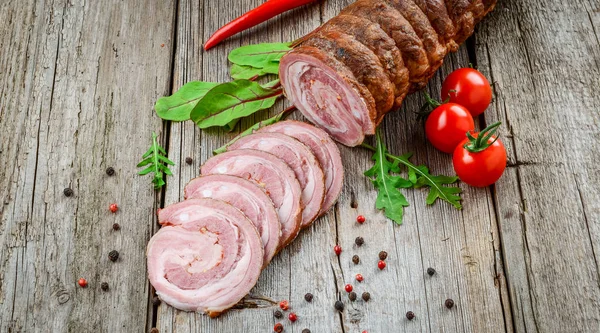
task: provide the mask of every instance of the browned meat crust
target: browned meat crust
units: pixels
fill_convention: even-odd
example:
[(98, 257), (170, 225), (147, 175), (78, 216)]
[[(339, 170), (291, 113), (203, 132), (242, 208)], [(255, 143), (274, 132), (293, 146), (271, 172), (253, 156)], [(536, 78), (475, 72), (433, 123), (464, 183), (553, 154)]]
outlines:
[(473, 33), (475, 25), (484, 15), (485, 11), (482, 0), (445, 0), (446, 6), (457, 30), (455, 38), (456, 43), (460, 45)]
[(454, 40), (456, 30), (453, 22), (448, 13), (444, 0), (413, 0), (427, 16), (433, 27), (437, 33), (440, 41), (442, 43), (446, 46), (449, 52), (453, 52), (457, 50), (459, 46)]

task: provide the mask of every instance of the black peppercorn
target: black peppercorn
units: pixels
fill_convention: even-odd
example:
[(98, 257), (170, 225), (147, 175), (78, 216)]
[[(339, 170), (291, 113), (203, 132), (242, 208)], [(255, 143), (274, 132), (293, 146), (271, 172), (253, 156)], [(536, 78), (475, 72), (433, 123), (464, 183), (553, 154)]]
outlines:
[(354, 302), (357, 298), (357, 294), (354, 292), (350, 292), (348, 295), (349, 300)]
[(357, 264), (361, 261), (360, 260), (358, 255), (354, 255), (352, 258), (352, 262), (355, 264)]
[(366, 302), (368, 302), (369, 301), (371, 296), (369, 292), (363, 292), (362, 295), (362, 299)]
[(185, 160), (186, 164), (191, 165), (193, 161), (194, 160), (190, 157), (186, 157)]
[(151, 329), (150, 332), (151, 333), (159, 333), (159, 330), (155, 327)]
[(454, 301), (451, 299), (447, 299), (445, 302), (445, 304), (446, 308), (451, 309), (454, 305)]
[(305, 293), (304, 299), (308, 302), (312, 302), (313, 298), (313, 294), (311, 293), (307, 293), (306, 295)]
[(406, 314), (406, 318), (409, 320), (413, 320), (415, 318), (415, 314), (411, 311), (408, 311)]
[(283, 313), (279, 310), (275, 310), (273, 316), (274, 314), (274, 317), (279, 319), (283, 317)]
[(355, 244), (358, 246), (362, 246), (364, 244), (364, 240), (363, 237), (357, 237), (355, 240)]
[(109, 286), (107, 282), (102, 282), (101, 284), (101, 288), (103, 291), (107, 291), (109, 288)]
[(436, 272), (435, 269), (434, 269), (430, 267), (430, 268), (427, 269), (427, 273), (429, 276), (433, 276)]
[(116, 230), (120, 230), (120, 225), (118, 223), (114, 223), (112, 227), (114, 231), (115, 230), (116, 232)]
[(106, 170), (106, 174), (109, 176), (113, 176), (115, 173), (115, 171), (113, 167), (108, 167)]
[(379, 254), (379, 259), (382, 260), (386, 260), (388, 255), (386, 251), (381, 251)]
[(115, 250), (113, 250), (109, 252), (109, 259), (114, 262), (117, 260), (118, 260), (119, 256), (119, 252)]
[(67, 197), (69, 197), (73, 195), (73, 190), (70, 188), (66, 188), (63, 190), (63, 194)]
[(161, 301), (159, 297), (158, 296), (154, 296), (152, 299), (152, 302), (154, 306), (157, 306), (161, 304)]
[(335, 302), (335, 309), (339, 311), (343, 311), (344, 309), (344, 304), (343, 302), (338, 300), (338, 301)]
[(306, 328), (302, 330), (302, 333), (311, 333), (310, 329)]

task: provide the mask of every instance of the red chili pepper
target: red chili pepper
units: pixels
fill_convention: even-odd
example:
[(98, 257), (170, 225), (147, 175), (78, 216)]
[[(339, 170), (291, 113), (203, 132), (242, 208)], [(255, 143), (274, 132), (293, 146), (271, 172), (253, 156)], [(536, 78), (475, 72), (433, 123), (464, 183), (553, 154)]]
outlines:
[(204, 45), (204, 49), (207, 50), (213, 47), (225, 39), (259, 24), (287, 11), (315, 1), (317, 0), (269, 0), (239, 17), (222, 27), (213, 34)]

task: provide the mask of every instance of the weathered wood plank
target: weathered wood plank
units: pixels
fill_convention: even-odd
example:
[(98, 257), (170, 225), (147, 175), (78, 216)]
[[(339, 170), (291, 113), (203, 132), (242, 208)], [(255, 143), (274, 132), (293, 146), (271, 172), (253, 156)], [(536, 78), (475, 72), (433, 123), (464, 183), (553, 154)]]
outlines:
[(600, 168), (595, 160), (600, 154), (599, 118), (597, 109), (599, 104), (600, 50), (597, 35), (598, 1), (505, 1), (482, 26), (477, 45), (479, 67), (496, 82), (497, 100), (485, 116), (488, 122), (499, 120), (504, 121), (505, 143), (509, 151), (510, 166), (506, 174), (496, 186), (496, 201), (508, 281), (516, 331), (557, 331), (590, 332), (600, 330), (600, 284), (597, 255), (600, 243), (600, 207), (598, 203), (600, 184)]
[[(0, 134), (0, 189), (4, 203), (0, 211), (0, 332), (64, 331), (87, 332), (145, 331), (148, 294), (144, 251), (153, 226), (154, 193), (147, 178), (135, 177), (137, 161), (148, 145), (151, 131), (160, 128), (160, 121), (154, 117), (151, 108), (157, 96), (165, 92), (169, 81), (169, 48), (161, 48), (161, 43), (170, 44), (173, 4), (165, 1), (90, 2), (58, 1), (3, 1), (0, 10), (0, 73)], [(121, 259), (115, 263), (108, 261), (108, 252), (114, 249), (121, 251)], [(121, 208), (115, 216), (108, 213), (108, 204), (117, 202)], [(77, 286), (78, 277), (85, 277), (90, 284), (85, 290)], [(115, 167), (116, 175), (110, 178), (104, 171), (109, 166)], [(110, 291), (102, 292), (99, 285), (105, 280), (109, 283)], [(63, 196), (63, 189), (69, 187), (75, 192), (72, 197)], [(111, 231), (113, 222), (121, 223), (121, 232)]]

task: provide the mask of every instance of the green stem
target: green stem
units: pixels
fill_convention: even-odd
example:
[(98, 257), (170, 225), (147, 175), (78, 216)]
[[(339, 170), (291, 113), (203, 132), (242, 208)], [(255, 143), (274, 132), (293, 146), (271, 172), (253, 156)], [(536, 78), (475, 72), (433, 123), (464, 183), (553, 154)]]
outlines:
[[(428, 174), (423, 172), (413, 164), (405, 158), (400, 156), (396, 156), (388, 153), (387, 152), (385, 156), (400, 163), (411, 169), (416, 173), (420, 175), (426, 179), (429, 186), (435, 188), (438, 192), (441, 198), (447, 201), (447, 202), (451, 202), (451, 199), (447, 197), (442, 189)], [(368, 149), (374, 152), (378, 152), (376, 148), (363, 142), (360, 146), (364, 148)]]
[(215, 155), (226, 152), (228, 147), (241, 138), (248, 135), (261, 128), (275, 123), (287, 117), (291, 113), (296, 110), (296, 106), (291, 106), (278, 114), (268, 119), (259, 122), (250, 127), (241, 133), (230, 141), (224, 145), (214, 150), (213, 153)]
[(498, 138), (496, 137), (493, 141), (488, 143), (489, 139), (494, 135), (495, 135), (498, 129), (502, 122), (497, 122), (488, 126), (479, 132), (479, 133), (476, 139), (467, 131), (467, 136), (469, 141), (464, 147), (466, 150), (472, 153), (477, 153), (483, 151), (493, 144)]

